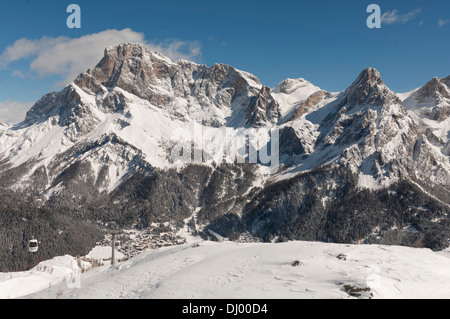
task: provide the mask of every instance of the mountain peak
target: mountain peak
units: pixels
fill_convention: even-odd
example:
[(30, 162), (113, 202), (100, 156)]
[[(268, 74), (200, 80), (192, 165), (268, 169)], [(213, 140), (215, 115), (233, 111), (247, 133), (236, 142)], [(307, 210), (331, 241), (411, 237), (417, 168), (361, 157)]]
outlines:
[(396, 98), (394, 93), (390, 91), (385, 84), (382, 79), (379, 71), (373, 68), (367, 68), (362, 71), (358, 77), (353, 83), (345, 92), (347, 95), (347, 102), (352, 105), (378, 105), (386, 103), (388, 99), (392, 99)]
[(111, 57), (122, 61), (129, 58), (143, 58), (146, 54), (166, 61), (169, 63), (173, 63), (169, 58), (158, 53), (152, 51), (143, 44), (141, 43), (127, 42), (129, 43), (118, 44), (120, 45), (106, 47), (104, 54), (105, 57)]
[(173, 75), (177, 66), (168, 58), (158, 53), (150, 51), (144, 44), (136, 43), (125, 43), (112, 47), (107, 47), (104, 52), (104, 56), (94, 69), (83, 73), (75, 80), (75, 84), (83, 89), (91, 92), (98, 93), (104, 90), (102, 86), (108, 88), (113, 88), (117, 87), (153, 102), (158, 105), (166, 102), (161, 96), (148, 90), (153, 85), (161, 84), (161, 80), (169, 78)]
[(164, 69), (167, 70), (167, 66), (174, 64), (169, 58), (150, 50), (143, 44), (138, 43), (126, 43), (111, 47), (107, 47), (105, 50), (104, 58), (101, 60), (92, 73), (92, 75), (102, 82), (108, 81), (107, 86), (116, 86), (122, 75), (126, 75), (126, 73), (133, 74), (136, 78), (140, 78), (145, 82), (146, 78), (151, 78), (158, 77), (160, 69)]
[(105, 56), (111, 56), (116, 54), (123, 57), (127, 57), (131, 55), (138, 56), (138, 55), (142, 55), (143, 52), (147, 51), (147, 49), (144, 45), (140, 43), (136, 43), (128, 42), (129, 43), (124, 43), (114, 46), (109, 46), (105, 48)]
[(428, 99), (439, 99), (439, 97), (450, 98), (450, 93), (447, 87), (446, 82), (450, 82), (450, 77), (444, 79), (440, 79), (435, 77), (422, 87), (418, 92), (417, 97), (418, 101), (423, 102)]
[[(129, 93), (140, 99), (147, 101), (158, 108), (166, 110), (168, 115), (174, 118), (200, 117), (203, 121), (203, 113), (208, 109), (214, 116), (209, 115), (204, 122), (216, 126), (223, 125), (228, 120), (236, 123), (244, 120), (240, 118), (234, 110), (241, 109), (253, 109), (253, 98), (258, 99), (257, 108), (266, 104), (261, 102), (271, 98), (268, 88), (261, 90), (262, 84), (257, 77), (249, 73), (238, 70), (226, 64), (215, 64), (210, 67), (185, 60), (179, 60), (175, 63), (164, 56), (149, 50), (145, 45), (137, 43), (125, 43), (120, 45), (106, 48), (104, 56), (94, 69), (83, 73), (76, 79), (75, 84), (88, 94), (112, 97), (111, 93), (116, 89), (120, 89)], [(226, 118), (226, 113), (233, 112), (231, 117)], [(106, 102), (110, 106), (114, 99)]]
[(368, 67), (370, 68), (367, 68), (362, 71), (353, 85), (357, 84), (362, 85), (360, 84), (368, 83), (372, 85), (384, 85), (384, 83), (382, 79), (381, 80), (381, 75), (379, 71), (374, 68)]
[(423, 109), (428, 109), (424, 115), (428, 118), (436, 121), (441, 122), (445, 120), (449, 117), (450, 113), (450, 76), (442, 79), (436, 77), (431, 80), (417, 91), (414, 103), (420, 103)]

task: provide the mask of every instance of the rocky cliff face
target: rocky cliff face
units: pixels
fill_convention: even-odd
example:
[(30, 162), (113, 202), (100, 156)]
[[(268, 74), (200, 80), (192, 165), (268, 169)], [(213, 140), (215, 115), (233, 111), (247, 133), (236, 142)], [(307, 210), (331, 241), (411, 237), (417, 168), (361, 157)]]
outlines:
[(280, 116), (279, 107), (278, 102), (274, 99), (270, 93), (270, 88), (263, 86), (258, 96), (254, 97), (250, 103), (247, 116), (248, 120), (246, 124), (251, 127), (259, 127), (264, 126), (268, 123), (276, 124)]
[[(164, 110), (174, 118), (181, 117), (199, 121), (203, 121), (212, 126), (232, 125), (236, 122), (242, 123), (246, 120), (251, 126), (255, 108), (266, 107), (265, 103), (254, 106), (262, 99), (268, 98), (259, 80), (255, 76), (235, 69), (227, 65), (219, 64), (209, 67), (182, 60), (174, 63), (167, 58), (146, 49), (144, 45), (125, 44), (120, 46), (106, 49), (104, 58), (94, 69), (82, 74), (76, 79), (75, 84), (87, 92), (97, 94), (104, 93), (108, 90), (119, 88)], [(262, 112), (270, 115), (273, 111), (269, 109)], [(242, 113), (248, 116), (242, 119)]]

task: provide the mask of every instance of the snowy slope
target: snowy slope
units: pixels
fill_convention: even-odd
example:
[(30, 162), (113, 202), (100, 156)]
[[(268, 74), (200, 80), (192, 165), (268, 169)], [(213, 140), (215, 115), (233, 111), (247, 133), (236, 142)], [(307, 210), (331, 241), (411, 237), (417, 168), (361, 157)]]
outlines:
[(81, 272), (74, 257), (68, 256), (61, 257), (55, 257), (54, 259), (42, 262), (37, 266), (27, 272), (9, 273), (0, 273), (0, 299), (11, 299), (21, 297), (47, 288), (62, 281), (66, 282), (67, 279)]
[[(314, 299), (321, 298), (342, 299), (351, 298), (345, 290), (345, 286), (371, 290), (364, 293), (360, 297), (387, 298), (450, 298), (450, 280), (448, 252), (434, 253), (426, 249), (416, 249), (391, 246), (358, 246), (300, 242), (292, 242), (280, 244), (248, 244), (200, 242), (199, 243), (148, 251), (114, 267), (106, 266), (92, 269), (81, 275), (79, 289), (69, 289), (66, 282), (52, 284), (50, 288), (26, 296), (26, 298), (101, 298), (114, 299), (119, 298), (192, 299), (201, 298), (236, 299), (261, 298)], [(20, 287), (7, 278), (2, 281), (3, 295), (18, 296), (25, 291), (15, 291)], [(22, 284), (35, 282), (36, 279), (22, 274)], [(300, 266), (293, 266), (294, 261), (300, 261)]]

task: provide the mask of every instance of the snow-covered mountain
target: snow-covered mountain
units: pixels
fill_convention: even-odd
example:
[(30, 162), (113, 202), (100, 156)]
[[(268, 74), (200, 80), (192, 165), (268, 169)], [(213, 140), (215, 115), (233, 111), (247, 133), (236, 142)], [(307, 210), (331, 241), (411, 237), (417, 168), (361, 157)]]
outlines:
[[(424, 182), (429, 181), (445, 190), (450, 183), (450, 174), (449, 158), (445, 151), (449, 126), (449, 116), (444, 112), (437, 111), (440, 117), (441, 122), (430, 123), (429, 128), (439, 135), (441, 150), (435, 148), (429, 143), (430, 133), (419, 128), (423, 126), (422, 117), (407, 104), (408, 111), (400, 99), (384, 84), (378, 71), (369, 67), (362, 72), (355, 82), (345, 91), (336, 95), (320, 91), (310, 97), (313, 102), (306, 101), (290, 126), (296, 130), (300, 143), (305, 144), (310, 151), (305, 154), (311, 155), (299, 163), (299, 167), (294, 166), (293, 171), (309, 170), (319, 165), (332, 163), (346, 166), (359, 175), (359, 185), (363, 187), (376, 188), (388, 185), (406, 177)], [(434, 109), (442, 110), (450, 105), (444, 99), (441, 104), (434, 104)], [(420, 90), (426, 90), (427, 86)]]
[[(164, 168), (171, 166), (167, 159), (170, 154), (169, 147), (178, 141), (171, 139), (171, 134), (179, 128), (192, 129), (193, 124), (198, 122), (207, 127), (220, 128), (224, 126), (233, 128), (266, 126), (276, 124), (280, 116), (279, 104), (272, 96), (268, 87), (262, 85), (256, 77), (228, 66), (219, 64), (209, 67), (182, 60), (175, 63), (156, 53), (148, 51), (142, 44), (127, 44), (106, 49), (104, 58), (95, 68), (82, 74), (62, 91), (46, 95), (31, 108), (23, 122), (1, 135), (1, 156), (5, 161), (2, 171), (14, 169), (15, 187), (24, 188), (30, 185), (30, 176), (38, 172), (45, 177), (40, 182), (49, 193), (57, 184), (58, 178), (63, 172), (77, 163), (89, 166), (89, 173), (100, 190), (112, 191), (130, 173), (151, 167)], [(26, 167), (26, 173), (17, 170), (21, 167)]]
[[(3, 189), (27, 195), (41, 207), (80, 212), (89, 220), (114, 221), (121, 224), (146, 226), (153, 222), (170, 221), (180, 225), (195, 212), (199, 223), (208, 230), (228, 236), (237, 236), (246, 231), (268, 240), (282, 236), (290, 238), (352, 242), (361, 240), (411, 245), (421, 240), (430, 248), (437, 249), (447, 245), (449, 236), (450, 168), (449, 140), (450, 136), (450, 78), (434, 79), (421, 88), (405, 94), (396, 94), (386, 86), (377, 70), (367, 67), (344, 92), (327, 92), (303, 79), (287, 79), (271, 90), (253, 75), (220, 63), (210, 67), (183, 60), (175, 62), (138, 44), (128, 43), (106, 49), (104, 57), (96, 67), (79, 75), (76, 80), (59, 92), (47, 94), (31, 108), (23, 122), (14, 126), (0, 125), (0, 177)], [(195, 134), (192, 141), (193, 151), (206, 151), (202, 163), (179, 163), (172, 161), (171, 155), (180, 139), (179, 131), (195, 133), (196, 125), (216, 135), (226, 129), (236, 134), (244, 129), (279, 129), (280, 170), (274, 175), (269, 173), (266, 166), (257, 164), (215, 163), (207, 160), (211, 154)], [(417, 232), (405, 231), (412, 225)]]
[(441, 153), (446, 156), (450, 156), (450, 137), (449, 133), (450, 121), (450, 76), (442, 79), (434, 78), (424, 86), (411, 92), (400, 95), (406, 108), (411, 116), (415, 119), (419, 126), (422, 133), (426, 136), (428, 143), (433, 146), (439, 148)]

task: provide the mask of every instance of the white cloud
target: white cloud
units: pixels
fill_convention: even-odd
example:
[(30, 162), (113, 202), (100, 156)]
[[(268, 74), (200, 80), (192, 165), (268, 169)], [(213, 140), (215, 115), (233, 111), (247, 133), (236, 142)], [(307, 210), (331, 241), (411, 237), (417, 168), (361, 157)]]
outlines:
[(152, 42), (147, 42), (143, 33), (139, 33), (129, 29), (117, 30), (113, 29), (83, 36), (79, 38), (70, 38), (62, 36), (54, 38), (48, 37), (32, 40), (23, 38), (18, 40), (13, 44), (5, 49), (0, 56), (0, 68), (5, 68), (14, 62), (28, 58), (32, 59), (27, 73), (20, 70), (15, 70), (12, 75), (18, 77), (31, 73), (38, 74), (39, 76), (58, 75), (64, 79), (55, 85), (61, 86), (73, 81), (77, 75), (88, 69), (93, 67), (100, 61), (103, 56), (104, 49), (108, 46), (117, 45), (126, 42), (136, 42), (143, 43), (152, 50), (160, 53), (174, 60), (182, 58), (187, 59), (194, 59), (201, 55), (201, 47), (199, 42), (193, 41), (167, 40), (160, 43)]
[(0, 103), (0, 120), (10, 124), (16, 124), (24, 120), (25, 116), (28, 111), (32, 106), (35, 102), (21, 102), (15, 101), (7, 100)]
[(438, 21), (438, 26), (441, 27), (445, 26), (446, 24), (450, 24), (450, 19), (444, 19), (440, 18)]
[(399, 11), (395, 9), (395, 10), (385, 12), (382, 16), (381, 19), (382, 23), (387, 24), (391, 24), (398, 23), (403, 24), (415, 18), (422, 11), (421, 9), (417, 9), (409, 12), (405, 14), (399, 14)]

